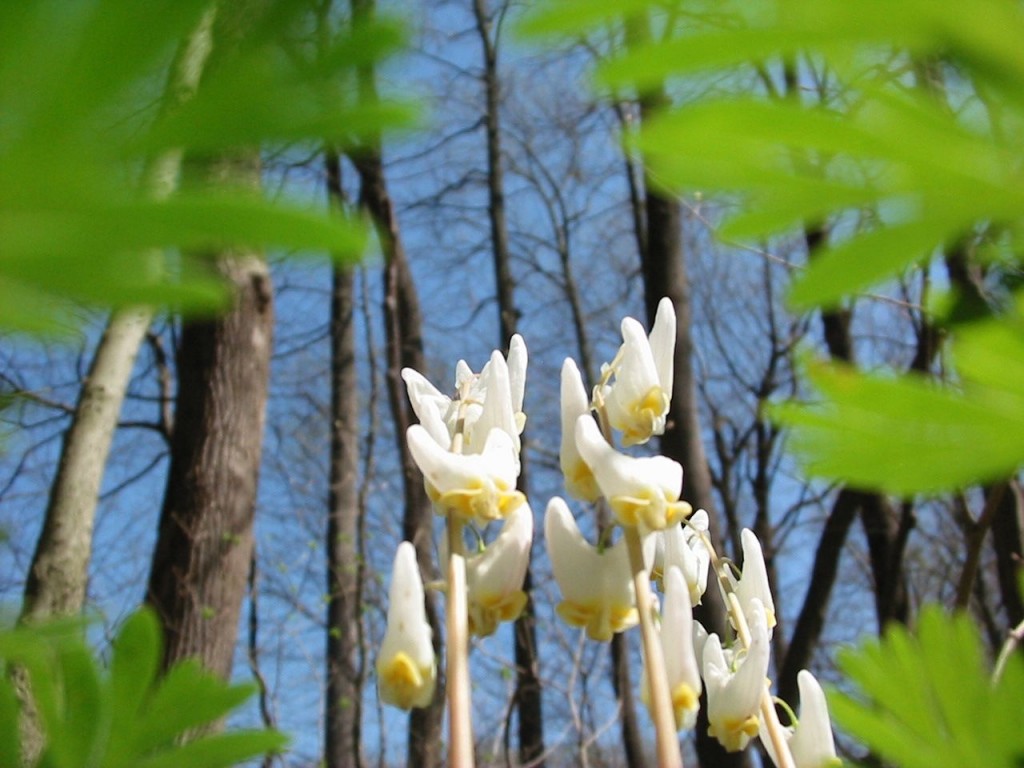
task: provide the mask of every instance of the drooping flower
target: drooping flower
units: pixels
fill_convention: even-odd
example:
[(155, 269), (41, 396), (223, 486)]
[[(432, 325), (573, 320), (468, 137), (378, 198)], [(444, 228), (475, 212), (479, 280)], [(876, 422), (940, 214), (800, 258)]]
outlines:
[(410, 368), (403, 369), (402, 374), (410, 401), (420, 422), (439, 445), (447, 450), (451, 447), (453, 436), (461, 429), (463, 437), (462, 453), (471, 454), (481, 453), (490, 430), (497, 427), (510, 435), (518, 455), (520, 435), (525, 425), (523, 406), (528, 356), (524, 340), (517, 334), (511, 340), (507, 359), (495, 350), (479, 374), (474, 373), (465, 361), (460, 360), (456, 367), (456, 390), (461, 397), (454, 399), (443, 394), (420, 373)]
[[(671, 565), (665, 577), (665, 596), (659, 637), (662, 647), (666, 674), (677, 730), (693, 728), (699, 708), (699, 698), (702, 687), (699, 668), (694, 649), (694, 624), (688, 587), (679, 568)], [(641, 697), (646, 706), (651, 707), (648, 671), (645, 666), (641, 690)]]
[(607, 443), (593, 419), (583, 415), (577, 421), (575, 433), (578, 450), (592, 471), (600, 489), (620, 523), (625, 526), (641, 525), (650, 530), (660, 530), (682, 521), (693, 511), (688, 503), (679, 500), (683, 471), (680, 464), (663, 456), (636, 458), (620, 453)]
[(585, 627), (589, 638), (600, 641), (609, 641), (613, 635), (637, 624), (639, 619), (629, 564), (628, 554), (623, 541), (601, 551), (585, 540), (565, 502), (560, 497), (553, 497), (548, 505), (545, 517), (545, 536), (553, 573), (562, 593), (563, 599), (556, 608), (560, 617), (572, 626)]
[(759, 712), (761, 699), (765, 689), (769, 658), (769, 645), (764, 608), (756, 597), (752, 602), (748, 618), (751, 637), (750, 647), (728, 658), (717, 635), (710, 635), (704, 645), (703, 657), (704, 677), (708, 701), (709, 735), (717, 739), (728, 752), (741, 751), (759, 731)]
[(424, 475), (426, 490), (438, 513), (485, 524), (490, 521), (505, 518), (525, 501), (525, 496), (515, 488), (518, 471), (518, 463), (511, 437), (504, 431), (496, 428), (491, 430), (480, 454), (458, 454), (445, 450), (433, 439), (422, 425), (414, 425), (407, 430), (407, 442), (415, 462)]
[(508, 516), (498, 537), (480, 553), (466, 559), (468, 594), (468, 615), (470, 632), (481, 637), (492, 634), (500, 622), (516, 620), (528, 601), (522, 587), (529, 560), (533, 531), (533, 513), (528, 504), (524, 503)]
[(710, 560), (710, 553), (700, 537), (701, 532), (707, 533), (709, 522), (708, 513), (704, 510), (698, 510), (688, 517), (685, 525), (670, 525), (657, 534), (655, 560), (651, 576), (663, 583), (663, 575), (673, 566), (679, 568), (689, 589), (691, 604), (696, 605), (701, 603), (703, 594), (706, 590)]
[(624, 318), (621, 326), (623, 343), (613, 361), (605, 370), (606, 377), (613, 376), (613, 381), (600, 389), (611, 425), (622, 432), (624, 446), (640, 444), (664, 432), (672, 393), (676, 321), (673, 303), (665, 297), (659, 304), (651, 334), (647, 337), (641, 324), (633, 318)]
[(749, 529), (744, 529), (741, 533), (741, 543), (743, 554), (743, 565), (741, 575), (735, 587), (740, 606), (749, 620), (751, 603), (754, 599), (759, 600), (764, 609), (770, 638), (772, 629), (776, 624), (775, 607), (769, 583), (761, 545), (755, 534)]
[[(830, 768), (841, 765), (841, 760), (837, 757), (825, 695), (820, 685), (811, 673), (802, 669), (798, 674), (798, 684), (800, 700), (800, 713), (799, 722), (793, 727), (786, 729), (786, 737), (796, 768)], [(761, 739), (774, 763), (779, 764), (771, 739), (762, 733)]]
[(601, 494), (593, 473), (580, 454), (576, 442), (576, 422), (582, 416), (589, 414), (590, 405), (580, 373), (574, 361), (568, 358), (563, 363), (561, 374), (560, 402), (561, 406), (561, 442), (559, 458), (567, 492), (574, 497), (583, 501), (592, 502), (597, 500)]
[(403, 709), (428, 706), (432, 700), (436, 679), (436, 663), (432, 642), (432, 631), (426, 617), (423, 586), (413, 544), (404, 542), (399, 545), (394, 561), (389, 596), (387, 627), (376, 664), (378, 689), (381, 701)]

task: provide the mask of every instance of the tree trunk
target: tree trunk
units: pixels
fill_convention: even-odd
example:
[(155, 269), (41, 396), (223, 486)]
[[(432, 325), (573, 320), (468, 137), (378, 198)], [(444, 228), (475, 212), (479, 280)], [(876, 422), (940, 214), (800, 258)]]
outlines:
[[(178, 354), (179, 387), (169, 473), (146, 599), (155, 608), (165, 631), (164, 668), (184, 658), (197, 657), (206, 668), (226, 679), (230, 674), (239, 618), (253, 544), (253, 524), (267, 393), (273, 317), (270, 277), (264, 260), (255, 253), (233, 253), (218, 257), (218, 269), (235, 291), (233, 310), (214, 320), (185, 323)], [(258, 180), (258, 162), (252, 156), (244, 165)]]
[[(217, 269), (233, 294), (231, 310), (215, 319), (184, 322), (177, 354), (178, 384), (170, 464), (146, 598), (161, 620), (165, 636), (164, 669), (185, 658), (195, 658), (212, 673), (229, 678), (253, 546), (253, 526), (263, 436), (273, 329), (273, 297), (269, 271), (262, 254), (243, 248), (214, 254)], [(246, 35), (270, 8), (270, 0), (233, 0), (219, 8), (212, 28), (212, 53), (203, 77), (236, 52)], [(247, 148), (196, 161), (197, 175), (213, 186), (247, 187), (257, 193), (261, 185), (261, 166), (258, 148)]]
[[(139, 307), (113, 312), (99, 342), (87, 376), (82, 385), (74, 416), (64, 437), (56, 477), (51, 488), (43, 526), (27, 577), (21, 621), (36, 621), (50, 616), (78, 614), (84, 606), (97, 504), (108, 455), (137, 354), (153, 316), (152, 308)], [(180, 47), (168, 75), (161, 111), (166, 115), (193, 97), (209, 52), (213, 14), (208, 11)], [(144, 187), (153, 199), (164, 199), (174, 193), (181, 167), (181, 154), (169, 151), (151, 162), (144, 173)], [(158, 250), (148, 257), (157, 262), (164, 256)]]
[[(333, 268), (330, 334), (331, 340), (331, 372), (330, 453), (327, 540), (327, 686), (325, 724), (325, 764), (327, 768), (360, 768), (362, 761), (361, 751), (362, 673), (361, 591), (363, 570), (358, 541), (360, 513), (358, 488), (359, 424), (359, 402), (354, 327), (353, 271), (338, 264)], [(328, 149), (325, 158), (328, 192), (331, 203), (340, 210), (343, 200), (339, 155)]]
[[(404, 497), (403, 538), (413, 543), (425, 582), (433, 580), (432, 507), (425, 491), (422, 477), (407, 447), (405, 434), (415, 418), (401, 378), (401, 368), (409, 367), (422, 372), (425, 368), (419, 300), (400, 236), (399, 228), (384, 176), (380, 139), (376, 136), (348, 154), (360, 178), (359, 204), (370, 216), (375, 225), (385, 262), (383, 303), (384, 307), (387, 355), (387, 389), (395, 430), (396, 446), (401, 458)], [(410, 712), (407, 763), (411, 768), (434, 768), (441, 765), (443, 740), (444, 688), (443, 675), (439, 676), (431, 706)], [(429, 590), (426, 595), (427, 618), (432, 628), (435, 654), (440, 659), (442, 630), (434, 593)], [(360, 71), (360, 86), (363, 98), (371, 103), (377, 99), (374, 68), (370, 65)], [(375, 0), (351, 0), (353, 20), (366, 19), (374, 13)]]
[[(485, 107), (484, 120), (487, 152), (488, 209), (497, 298), (500, 345), (506, 350), (511, 338), (517, 331), (519, 313), (515, 305), (513, 280), (511, 273), (505, 203), (499, 111), (500, 93), (497, 44), (485, 0), (473, 0), (473, 10), (483, 54)], [(513, 636), (516, 667), (516, 685), (514, 700), (518, 713), (519, 761), (542, 767), (544, 750), (543, 729), (542, 692), (538, 675), (539, 663), (537, 655), (536, 620), (532, 594), (532, 572), (528, 565), (523, 587), (527, 595), (527, 603), (521, 615), (515, 620)], [(521, 456), (519, 489), (528, 495), (526, 454)]]
[[(648, 327), (653, 326), (658, 304), (663, 296), (672, 300), (676, 315), (675, 372), (666, 429), (661, 439), (661, 453), (680, 463), (684, 470), (682, 497), (698, 509), (705, 509), (709, 514), (711, 539), (719, 543), (723, 540), (713, 495), (711, 477), (704, 448), (697, 404), (692, 327), (691, 292), (682, 241), (682, 211), (678, 201), (655, 190), (646, 176), (644, 182), (644, 215), (646, 251), (641, 257)], [(701, 765), (728, 768), (750, 765), (746, 753), (727, 753), (707, 732), (706, 704), (702, 703), (696, 727), (697, 751)], [(702, 603), (695, 611), (695, 616), (708, 630), (723, 636), (726, 628), (725, 609), (717, 590), (709, 588)], [(641, 122), (649, 120), (653, 112), (669, 103), (663, 87), (657, 86), (643, 93), (640, 100)]]

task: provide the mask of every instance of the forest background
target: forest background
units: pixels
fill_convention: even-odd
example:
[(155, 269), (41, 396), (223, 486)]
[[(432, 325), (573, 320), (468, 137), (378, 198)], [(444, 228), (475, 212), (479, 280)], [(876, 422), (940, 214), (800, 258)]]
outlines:
[[(377, 703), (371, 665), (383, 631), (385, 582), (396, 543), (429, 530), (433, 519), (401, 439), (410, 416), (396, 373), (408, 364), (442, 385), (459, 358), (477, 368), (517, 331), (530, 347), (525, 464), (535, 513), (563, 487), (558, 467), (558, 368), (571, 355), (590, 384), (616, 349), (621, 316), (652, 320), (652, 305), (670, 295), (681, 319), (673, 423), (661, 447), (686, 467), (684, 498), (713, 512), (719, 538), (737, 555), (740, 529), (752, 527), (764, 545), (780, 617), (774, 640), (779, 690), (791, 700), (800, 667), (836, 682), (835, 648), (894, 622), (912, 625), (924, 602), (961, 606), (974, 618), (993, 656), (1024, 616), (1017, 580), (1021, 551), (1020, 350), (1016, 216), (1019, 100), (1006, 95), (1024, 68), (1007, 41), (1024, 23), (1015, 4), (990, 2), (975, 28), (953, 34), (962, 17), (919, 8), (896, 21), (855, 23), (829, 4), (770, 29), (756, 3), (720, 9), (633, 5), (624, 24), (618, 7), (557, 3), (537, 26), (572, 35), (540, 43), (514, 36), (526, 8), (481, 0), (418, 4), (403, 24), (372, 22), (374, 3), (221, 3), (155, 3), (144, 18), (114, 0), (77, 9), (46, 1), (3, 10), (4, 160), (4, 323), (50, 337), (8, 336), (0, 364), (8, 429), (0, 466), (0, 592), (15, 617), (91, 613), (98, 647), (143, 600), (156, 608), (168, 636), (164, 664), (194, 655), (218, 675), (257, 679), (260, 695), (233, 723), (272, 726), (292, 734), (291, 750), (267, 760), (282, 765), (435, 764), (442, 759), (439, 712), (408, 718)], [(549, 564), (538, 540), (530, 576), (533, 614), (473, 648), (475, 730), (481, 761), (642, 766), (651, 734), (631, 695), (639, 667), (635, 638), (603, 646), (558, 623)], [(81, 452), (94, 485), (67, 483), (74, 430), (87, 414), (113, 414), (110, 454), (89, 434)], [(100, 379), (102, 352), (125, 334), (123, 406)], [(835, 398), (834, 410), (769, 407), (814, 392)], [(814, 107), (847, 118), (851, 133), (818, 123)], [(375, 223), (373, 244), (342, 215)], [(594, 67), (614, 58), (600, 87), (589, 85)], [(623, 141), (654, 122), (645, 139), (624, 152)], [(955, 368), (948, 337), (966, 341)], [(908, 370), (953, 389), (900, 378)], [(815, 34), (842, 28), (828, 49)], [(709, 744), (688, 745), (713, 765)], [(911, 36), (923, 17), (934, 35)], [(65, 507), (72, 523), (50, 522)]]

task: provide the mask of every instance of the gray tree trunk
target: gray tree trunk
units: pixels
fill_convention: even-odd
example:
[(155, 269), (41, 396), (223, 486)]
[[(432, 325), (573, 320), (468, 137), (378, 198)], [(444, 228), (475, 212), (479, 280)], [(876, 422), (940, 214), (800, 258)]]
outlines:
[[(483, 55), (483, 83), (485, 99), (484, 123), (486, 132), (488, 197), (488, 209), (497, 298), (500, 345), (506, 350), (512, 336), (517, 333), (519, 312), (515, 304), (515, 288), (511, 272), (505, 200), (500, 121), (500, 82), (498, 68), (498, 42), (486, 0), (473, 0), (473, 11)], [(527, 604), (514, 626), (514, 655), (516, 663), (516, 684), (514, 702), (518, 715), (519, 761), (535, 766), (543, 766), (544, 743), (542, 697), (537, 652), (536, 619), (532, 595), (532, 570), (528, 565), (523, 587), (527, 595)], [(521, 457), (520, 490), (528, 494), (526, 454)]]
[[(405, 438), (406, 430), (416, 419), (400, 376), (402, 368), (409, 367), (422, 372), (425, 367), (419, 299), (400, 235), (399, 225), (386, 184), (379, 137), (374, 137), (348, 154), (360, 178), (359, 204), (369, 215), (374, 223), (385, 261), (383, 304), (384, 308), (387, 356), (386, 379), (389, 403), (395, 428), (396, 447), (401, 459), (404, 498), (403, 539), (413, 543), (425, 582), (433, 579), (432, 507), (424, 488), (422, 477), (408, 449)], [(409, 717), (407, 764), (411, 768), (438, 768), (443, 760), (444, 676), (440, 673), (430, 707), (412, 710)], [(442, 658), (442, 628), (434, 593), (426, 593), (426, 614), (432, 628), (435, 656)], [(360, 87), (364, 98), (371, 103), (377, 99), (375, 71), (371, 64), (360, 71)], [(372, 16), (375, 9), (375, 0), (350, 0), (354, 22)]]
[[(186, 658), (195, 658), (212, 673), (227, 678), (230, 674), (253, 547), (253, 527), (267, 397), (273, 326), (273, 298), (269, 271), (262, 254), (245, 248), (214, 254), (217, 269), (232, 292), (233, 308), (214, 319), (184, 322), (177, 355), (178, 385), (170, 464), (146, 598), (161, 620), (165, 636), (164, 668)], [(222, 6), (213, 26), (214, 56), (207, 69), (214, 70), (222, 57), (229, 56), (270, 5), (266, 0), (235, 0)], [(258, 149), (252, 147), (203, 161), (200, 171), (212, 186), (261, 187), (261, 166)]]
[[(330, 332), (331, 358), (330, 452), (327, 541), (327, 695), (325, 719), (325, 768), (359, 768), (362, 764), (361, 750), (362, 674), (361, 590), (363, 567), (359, 545), (359, 508), (358, 467), (360, 427), (354, 320), (353, 274), (350, 268), (338, 265), (333, 268)], [(329, 150), (325, 158), (328, 192), (332, 205), (340, 209), (343, 199), (340, 162), (337, 152)]]

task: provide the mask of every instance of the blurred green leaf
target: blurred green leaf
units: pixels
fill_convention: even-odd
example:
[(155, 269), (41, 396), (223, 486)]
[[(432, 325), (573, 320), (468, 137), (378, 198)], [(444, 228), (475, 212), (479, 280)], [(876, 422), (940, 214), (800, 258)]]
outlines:
[(320, 50), (299, 33), (312, 4), (278, 2), (240, 44), (214, 48), (216, 65), (210, 67), (195, 99), (158, 117), (168, 70), (182, 41), (193, 31), (210, 5), (204, 0), (154, 0), (141, 6), (133, 0), (83, 0), (70, 6), (58, 0), (27, 0), (0, 6), (0, 325), (21, 330), (51, 330), (61, 325), (54, 317), (65, 300), (117, 306), (144, 302), (186, 311), (205, 311), (221, 305), (225, 295), (216, 276), (194, 252), (234, 246), (327, 251), (354, 259), (365, 242), (361, 228), (324, 209), (316, 213), (240, 191), (186, 191), (167, 201), (147, 201), (143, 183), (148, 165), (169, 151), (192, 156), (273, 142), (350, 143), (411, 121), (412, 111), (406, 104), (365, 101), (356, 84), (357, 69), (393, 52), (403, 39), (399, 23), (389, 20), (339, 32)]
[(543, 4), (539, 4), (519, 23), (519, 31), (524, 35), (548, 35), (557, 34), (577, 37), (597, 26), (609, 24), (640, 13), (650, 11), (654, 6), (670, 8), (680, 4), (676, 2), (661, 2), (656, 4), (650, 0), (559, 0)]
[(901, 494), (950, 490), (1012, 474), (1024, 461), (1024, 325), (1018, 312), (954, 327), (953, 331), (960, 381), (959, 386), (943, 385), (916, 375), (891, 376), (859, 373), (845, 366), (808, 363), (808, 378), (822, 399), (808, 404), (784, 403), (772, 407), (772, 417), (793, 429), (793, 447), (808, 473)]
[[(62, 648), (59, 655), (60, 671), (60, 688), (62, 696), (59, 722), (45, 722), (44, 732), (47, 737), (47, 747), (43, 760), (61, 768), (83, 768), (94, 764), (99, 750), (103, 745), (99, 743), (107, 728), (107, 707), (103, 697), (98, 671), (91, 653), (82, 643), (69, 643)], [(38, 675), (37, 671), (32, 678), (33, 688), (37, 683)]]
[(134, 725), (136, 743), (146, 749), (170, 744), (180, 735), (190, 730), (216, 722), (246, 701), (256, 691), (252, 685), (227, 685), (204, 670), (194, 661), (186, 660), (168, 671), (150, 697), (141, 718)]
[[(84, 640), (82, 621), (62, 621), (0, 632), (0, 660), (26, 679), (47, 742), (36, 768), (130, 768), (172, 766), (199, 766), (221, 768), (283, 748), (288, 740), (276, 731), (241, 730), (217, 733), (223, 719), (248, 698), (254, 687), (225, 683), (190, 661), (173, 666), (163, 677), (157, 677), (161, 656), (161, 642), (157, 619), (146, 608), (127, 620), (116, 637), (108, 670), (104, 673)], [(0, 682), (0, 768), (23, 768), (19, 751), (21, 706), (9, 677)]]
[(20, 741), (18, 727), (18, 720), (20, 711), (18, 702), (10, 676), (6, 674), (0, 677), (0, 768), (21, 768), (21, 757), (18, 749)]
[(1017, 721), (1024, 706), (1024, 665), (1016, 653), (999, 681), (992, 685), (975, 627), (966, 615), (947, 616), (939, 607), (927, 606), (921, 613), (916, 637), (902, 626), (892, 625), (882, 640), (869, 640), (855, 650), (842, 651), (837, 662), (855, 689), (850, 692), (832, 691), (828, 704), (839, 725), (883, 758), (904, 768), (961, 768), (965, 766), (1017, 767), (1024, 752), (1024, 732)]
[(270, 731), (236, 731), (228, 733), (213, 735), (187, 743), (176, 749), (142, 759), (134, 764), (132, 768), (178, 768), (183, 765), (192, 768), (218, 768), (237, 764), (251, 758), (282, 750), (287, 744), (287, 738), (281, 733)]

